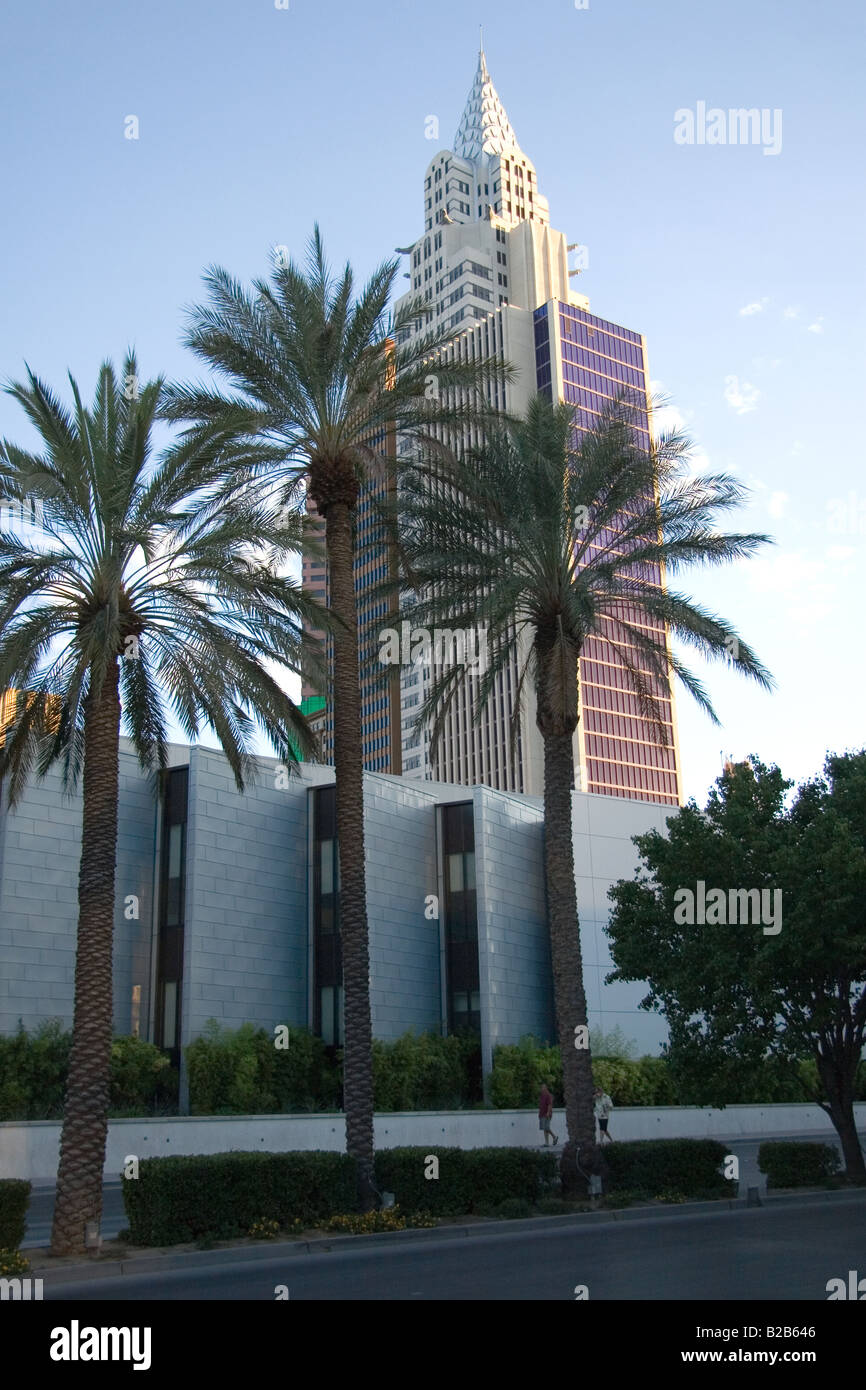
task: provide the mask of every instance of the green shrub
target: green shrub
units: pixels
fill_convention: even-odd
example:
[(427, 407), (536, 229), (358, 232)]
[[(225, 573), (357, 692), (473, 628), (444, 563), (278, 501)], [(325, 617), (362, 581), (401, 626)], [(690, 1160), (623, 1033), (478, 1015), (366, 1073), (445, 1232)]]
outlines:
[(450, 1035), (446, 1037), (433, 1033), (415, 1034), (410, 1031), (391, 1042), (373, 1040), (373, 1059), (374, 1103), (377, 1111), (456, 1109), (479, 1102), (482, 1098), (480, 1040), (470, 1035)]
[[(591, 1033), (593, 1078), (611, 1097), (615, 1106), (647, 1106), (806, 1103), (818, 1089), (817, 1067), (813, 1059), (796, 1062), (770, 1057), (759, 1067), (746, 1070), (734, 1063), (720, 1076), (712, 1080), (695, 1074), (682, 1058), (652, 1057), (632, 1058), (633, 1047), (616, 1028), (609, 1034)], [(547, 1083), (559, 1108), (563, 1103), (561, 1061), (558, 1047), (545, 1045), (528, 1035), (516, 1045), (498, 1045), (494, 1050), (489, 1097), (496, 1108), (514, 1109), (536, 1106), (542, 1081)], [(860, 1063), (855, 1084), (855, 1099), (866, 1100), (866, 1062)]]
[(833, 1145), (821, 1143), (789, 1141), (774, 1141), (761, 1143), (758, 1153), (758, 1169), (767, 1175), (767, 1189), (821, 1186), (831, 1183), (840, 1166), (839, 1153)]
[[(759, 1066), (743, 1068), (735, 1057), (729, 1058), (726, 1063), (706, 1072), (688, 1056), (672, 1052), (669, 1059), (663, 1059), (669, 1067), (675, 1095), (674, 1104), (685, 1105), (716, 1106), (740, 1104), (804, 1104), (823, 1096), (815, 1059), (795, 1060), (778, 1057), (767, 1057)], [(866, 1063), (860, 1062), (855, 1079), (855, 1099), (866, 1099)]]
[(0, 1277), (5, 1278), (11, 1277), (16, 1278), (27, 1277), (30, 1273), (30, 1262), (19, 1251), (0, 1248)]
[(493, 1068), (490, 1078), (490, 1099), (496, 1108), (513, 1109), (537, 1105), (541, 1083), (546, 1083), (554, 1096), (554, 1103), (561, 1106), (563, 1097), (561, 1055), (558, 1047), (542, 1044), (528, 1034), (516, 1045), (499, 1045), (494, 1049)]
[(523, 1219), (532, 1217), (533, 1213), (532, 1204), (524, 1199), (517, 1197), (510, 1197), (499, 1203), (496, 1209), (498, 1216), (507, 1219)]
[(609, 1033), (605, 1033), (603, 1029), (590, 1029), (590, 1046), (593, 1057), (603, 1057), (613, 1059), (626, 1059), (633, 1060), (638, 1047), (634, 1041), (627, 1038), (620, 1026), (616, 1025)]
[[(555, 1105), (561, 1107), (563, 1102), (561, 1057), (558, 1047), (541, 1044), (531, 1036), (526, 1036), (516, 1045), (499, 1045), (494, 1049), (493, 1068), (490, 1079), (490, 1099), (497, 1108), (523, 1108), (537, 1105), (541, 1083), (545, 1081), (553, 1093)], [(654, 1057), (633, 1059), (626, 1055), (628, 1044), (613, 1034), (598, 1037), (596, 1041), (616, 1046), (621, 1055), (610, 1056), (593, 1054), (592, 1064), (594, 1081), (608, 1093), (616, 1106), (641, 1105), (671, 1105), (677, 1103), (669, 1067), (665, 1059)]]
[(635, 1199), (633, 1193), (627, 1189), (622, 1191), (613, 1191), (605, 1195), (604, 1199), (604, 1206), (612, 1210), (617, 1210), (625, 1208), (633, 1204)]
[(23, 1240), (26, 1228), (26, 1218), (31, 1189), (30, 1181), (10, 1179), (0, 1181), (0, 1250), (11, 1251), (17, 1250)]
[(135, 1036), (125, 1036), (113, 1039), (111, 1046), (111, 1074), (110, 1107), (112, 1111), (127, 1111), (133, 1114), (144, 1114), (151, 1110), (158, 1099), (167, 1100), (176, 1089), (176, 1075), (172, 1070), (169, 1058), (155, 1045)]
[(364, 1213), (339, 1214), (331, 1217), (325, 1229), (332, 1232), (360, 1235), (396, 1231), (413, 1228), (434, 1228), (437, 1224), (436, 1219), (428, 1212), (402, 1213), (398, 1206)]
[(727, 1180), (719, 1170), (728, 1151), (721, 1142), (710, 1139), (661, 1139), (646, 1141), (614, 1142), (605, 1146), (603, 1152), (609, 1171), (607, 1187), (610, 1192), (643, 1190), (658, 1195), (665, 1192), (681, 1193), (690, 1197), (701, 1191), (736, 1194), (736, 1183)]
[[(248, 1023), (235, 1030), (221, 1027), (217, 1021), (210, 1019), (202, 1035), (185, 1048), (190, 1084), (190, 1109), (192, 1114), (276, 1113), (337, 1109), (341, 1101), (341, 1061), (330, 1054), (322, 1041), (303, 1029), (289, 1028), (287, 1048), (275, 1048), (273, 1035)], [(458, 1108), (478, 1103), (482, 1098), (480, 1042), (477, 1038), (455, 1035), (444, 1037), (431, 1033), (416, 1035), (410, 1031), (390, 1043), (374, 1039), (372, 1051), (375, 1106), (379, 1112)]]
[(21, 1025), (14, 1036), (0, 1038), (0, 1120), (58, 1119), (62, 1116), (72, 1032), (65, 1032), (60, 1018), (43, 1022), (31, 1035)]
[(275, 1035), (247, 1023), (236, 1029), (223, 1028), (216, 1020), (209, 1020), (201, 1036), (184, 1048), (188, 1068), (191, 1115), (287, 1113), (300, 1110), (338, 1108), (340, 1081), (336, 1065), (329, 1057), (324, 1043), (304, 1029), (289, 1027), (285, 1048), (275, 1046)]
[(678, 1104), (676, 1093), (670, 1068), (665, 1059), (660, 1057), (644, 1056), (635, 1063), (643, 1078), (643, 1083), (648, 1097), (643, 1104), (655, 1106), (672, 1106)]
[[(12, 1037), (0, 1037), (0, 1120), (41, 1120), (62, 1118), (72, 1032), (65, 1031), (59, 1018), (43, 1023), (30, 1034), (22, 1026)], [(156, 1108), (176, 1109), (177, 1076), (168, 1059), (158, 1048), (134, 1036), (114, 1038), (111, 1046), (109, 1111), (137, 1115), (152, 1114)]]
[[(520, 1149), (460, 1149), (433, 1145), (429, 1147), (407, 1147), (379, 1150), (376, 1155), (377, 1186), (383, 1191), (391, 1191), (403, 1212), (429, 1211), (436, 1216), (455, 1216), (481, 1213), (482, 1208), (497, 1208), (505, 1199), (519, 1198), (533, 1205), (539, 1198), (550, 1194), (557, 1181), (557, 1161), (554, 1154)], [(433, 1153), (439, 1161), (439, 1179), (425, 1179), (426, 1159)]]
[(563, 1215), (570, 1214), (574, 1209), (574, 1205), (568, 1201), (561, 1198), (553, 1197), (541, 1198), (537, 1203), (537, 1209), (540, 1214), (545, 1215)]
[(252, 1224), (247, 1233), (250, 1238), (261, 1240), (275, 1240), (280, 1233), (280, 1226), (277, 1220), (269, 1218), (263, 1218)]
[(245, 1235), (255, 1223), (275, 1221), (284, 1229), (299, 1221), (306, 1227), (320, 1225), (332, 1215), (352, 1209), (356, 1199), (356, 1162), (345, 1154), (324, 1152), (288, 1153), (233, 1152), (215, 1155), (179, 1156), (141, 1160), (138, 1179), (123, 1178), (122, 1189), (132, 1244), (161, 1246), (207, 1239), (230, 1239)]
[(653, 1104), (654, 1100), (649, 1078), (641, 1069), (638, 1063), (627, 1059), (617, 1058), (593, 1058), (593, 1079), (611, 1098), (616, 1106), (644, 1105)]

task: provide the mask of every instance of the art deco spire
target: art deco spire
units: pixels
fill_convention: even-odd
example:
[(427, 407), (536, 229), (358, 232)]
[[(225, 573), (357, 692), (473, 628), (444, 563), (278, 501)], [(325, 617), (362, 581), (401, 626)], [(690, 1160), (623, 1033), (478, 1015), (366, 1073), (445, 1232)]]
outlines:
[(517, 140), (504, 108), (490, 78), (483, 49), (479, 53), (478, 65), (472, 89), (468, 98), (455, 139), (454, 153), (463, 158), (477, 160), (484, 154), (502, 154), (509, 150), (519, 148)]

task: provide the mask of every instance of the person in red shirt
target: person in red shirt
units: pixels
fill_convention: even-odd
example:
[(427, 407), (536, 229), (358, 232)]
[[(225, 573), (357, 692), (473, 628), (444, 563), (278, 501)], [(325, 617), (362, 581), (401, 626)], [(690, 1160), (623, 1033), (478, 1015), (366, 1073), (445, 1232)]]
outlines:
[(544, 1134), (544, 1145), (547, 1146), (548, 1137), (552, 1138), (554, 1148), (558, 1143), (558, 1137), (551, 1132), (551, 1124), (553, 1113), (553, 1097), (545, 1082), (541, 1088), (538, 1113), (539, 1119), (539, 1128)]

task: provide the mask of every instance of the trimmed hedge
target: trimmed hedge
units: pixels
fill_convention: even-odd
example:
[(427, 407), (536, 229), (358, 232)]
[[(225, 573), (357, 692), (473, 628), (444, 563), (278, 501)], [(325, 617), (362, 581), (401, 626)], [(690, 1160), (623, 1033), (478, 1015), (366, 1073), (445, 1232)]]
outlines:
[(839, 1153), (833, 1145), (815, 1142), (774, 1141), (762, 1143), (758, 1148), (758, 1169), (767, 1175), (767, 1189), (823, 1186), (832, 1181), (840, 1167)]
[[(323, 1227), (335, 1216), (353, 1213), (356, 1201), (355, 1161), (338, 1152), (284, 1153), (234, 1152), (209, 1156), (177, 1156), (141, 1160), (138, 1179), (123, 1178), (122, 1188), (132, 1244), (157, 1246), (243, 1237), (261, 1223), (275, 1223), (283, 1230)], [(410, 1221), (416, 1216), (516, 1215), (547, 1207), (558, 1198), (558, 1160), (554, 1153), (516, 1148), (462, 1149), (435, 1145), (381, 1150), (375, 1156), (378, 1189), (392, 1192), (400, 1212)], [(728, 1149), (717, 1140), (683, 1139), (612, 1143), (603, 1149), (608, 1168), (607, 1191), (631, 1200), (635, 1195), (674, 1201), (736, 1192), (736, 1185), (719, 1172)], [(771, 1149), (829, 1149), (821, 1145), (764, 1145)], [(438, 1177), (424, 1176), (438, 1159)], [(25, 1189), (24, 1211), (30, 1184), (6, 1184)]]
[(26, 1231), (26, 1217), (32, 1185), (29, 1181), (8, 1179), (0, 1181), (0, 1250), (15, 1251), (20, 1245)]
[[(558, 1175), (558, 1159), (551, 1153), (511, 1148), (462, 1149), (433, 1144), (427, 1147), (404, 1147), (379, 1150), (375, 1159), (377, 1185), (381, 1191), (393, 1192), (398, 1206), (405, 1212), (428, 1211), (437, 1216), (456, 1216), (480, 1213), (513, 1198), (533, 1204), (540, 1199), (554, 1194)], [(439, 1160), (439, 1178), (425, 1178), (429, 1156)]]
[(294, 1152), (273, 1154), (241, 1151), (214, 1155), (176, 1156), (141, 1160), (138, 1179), (123, 1178), (122, 1189), (132, 1244), (160, 1246), (207, 1239), (231, 1239), (247, 1235), (254, 1223), (264, 1220), (277, 1221), (282, 1228), (299, 1221), (305, 1226), (316, 1226), (337, 1213), (352, 1211), (356, 1204), (356, 1162), (345, 1154), (325, 1152)]
[(645, 1193), (652, 1198), (674, 1192), (688, 1198), (714, 1193), (737, 1192), (737, 1181), (726, 1179), (720, 1170), (729, 1149), (718, 1140), (685, 1138), (612, 1143), (604, 1145), (603, 1152), (609, 1171), (607, 1186), (610, 1191), (632, 1191)]

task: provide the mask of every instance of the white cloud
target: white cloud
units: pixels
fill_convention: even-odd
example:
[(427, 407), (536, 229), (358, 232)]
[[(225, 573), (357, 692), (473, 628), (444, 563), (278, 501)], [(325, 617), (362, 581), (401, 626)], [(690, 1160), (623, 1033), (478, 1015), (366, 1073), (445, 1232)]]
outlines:
[(653, 429), (656, 437), (676, 431), (684, 431), (687, 426), (686, 418), (681, 409), (670, 401), (668, 394), (662, 382), (658, 380), (650, 380), (650, 394), (654, 402), (658, 400), (660, 404), (653, 406)]
[[(650, 393), (653, 398), (660, 398), (663, 404), (653, 408), (653, 426), (655, 437), (677, 431), (688, 433), (688, 418), (680, 408), (669, 401), (663, 383), (654, 379), (650, 384)], [(696, 447), (689, 454), (687, 466), (689, 474), (693, 476), (710, 472), (712, 467), (706, 452), (702, 448)]]
[(747, 486), (751, 494), (750, 505), (760, 508), (766, 507), (768, 514), (775, 519), (781, 518), (784, 514), (788, 503), (790, 499), (789, 494), (783, 491), (771, 489), (770, 485), (753, 473), (747, 476)]
[(760, 391), (750, 383), (745, 380), (740, 387), (739, 378), (735, 375), (725, 376), (724, 400), (740, 415), (747, 413), (756, 409)]
[(786, 319), (797, 319), (800, 314), (800, 306), (788, 306), (784, 309), (783, 316)]
[(761, 300), (752, 302), (738, 310), (740, 316), (751, 316), (762, 312), (769, 302), (769, 297), (765, 296)]
[(653, 422), (654, 432), (656, 436), (686, 429), (686, 422), (683, 413), (674, 405), (667, 404), (653, 409)]
[[(712, 472), (712, 465), (709, 457), (704, 450), (697, 448), (689, 456), (688, 466), (689, 472), (692, 476), (698, 476)], [(736, 471), (733, 467), (727, 469), (727, 472), (732, 473)]]
[(809, 325), (807, 331), (811, 333), (819, 334), (823, 334), (824, 331), (823, 326), (823, 316), (819, 316), (813, 323)]

